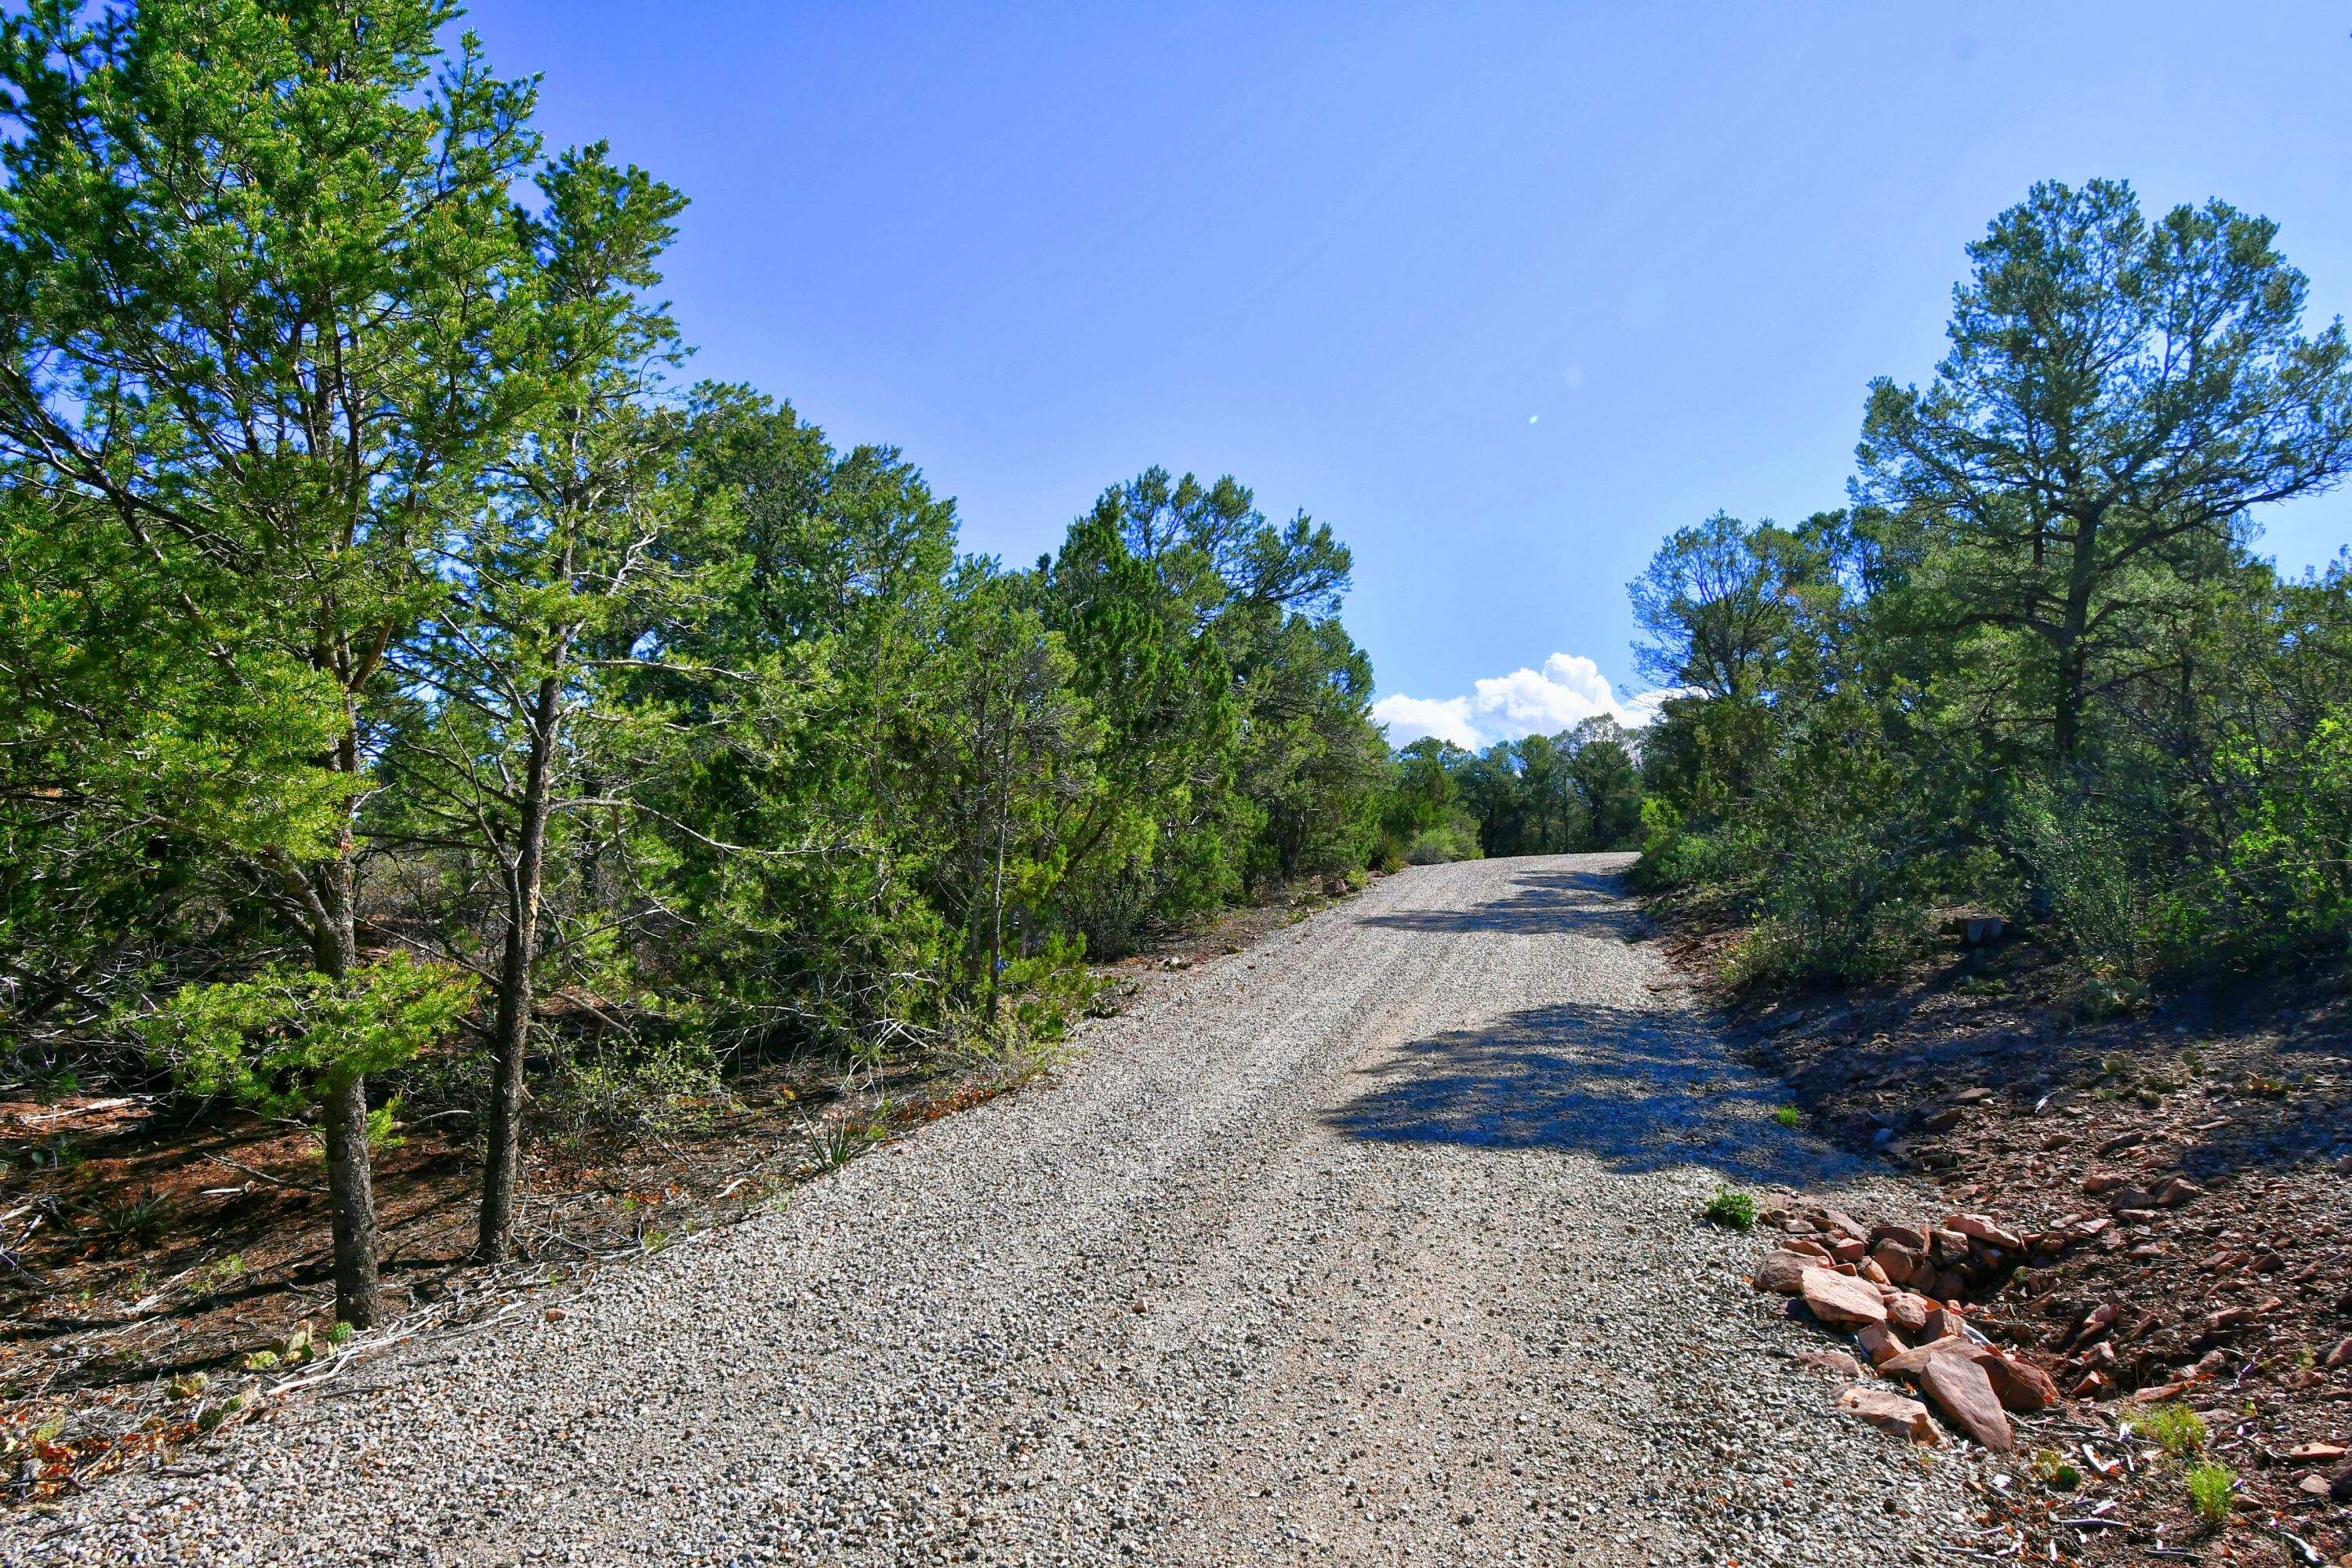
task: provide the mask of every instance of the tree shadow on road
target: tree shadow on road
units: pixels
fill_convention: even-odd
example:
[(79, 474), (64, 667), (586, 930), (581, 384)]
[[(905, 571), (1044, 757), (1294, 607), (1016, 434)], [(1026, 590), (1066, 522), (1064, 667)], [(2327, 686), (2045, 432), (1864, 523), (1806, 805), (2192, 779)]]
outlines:
[(1514, 1012), (1478, 1028), (1454, 1031), (1406, 1046), (1388, 1061), (1361, 1071), (1378, 1083), (1324, 1119), (1339, 1131), (1365, 1141), (1455, 1144), (1502, 1150), (1549, 1149), (1591, 1154), (1619, 1171), (1643, 1172), (1699, 1163), (1743, 1183), (1803, 1185), (1856, 1173), (1864, 1162), (1772, 1121), (1777, 1085), (1731, 1061), (1696, 1022), (1671, 1016), (1575, 1004)]
[(1622, 873), (1616, 870), (1549, 868), (1523, 870), (1513, 876), (1511, 895), (1463, 910), (1408, 910), (1362, 917), (1360, 923), (1373, 927), (1426, 932), (1523, 934), (1575, 934), (1623, 940), (1640, 933), (1643, 917), (1623, 896)]

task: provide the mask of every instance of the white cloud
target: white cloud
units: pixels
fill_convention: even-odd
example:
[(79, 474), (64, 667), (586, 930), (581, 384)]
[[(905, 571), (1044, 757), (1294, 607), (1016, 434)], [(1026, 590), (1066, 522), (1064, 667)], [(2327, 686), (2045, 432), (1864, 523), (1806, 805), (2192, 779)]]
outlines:
[(1370, 710), (1374, 721), (1387, 727), (1391, 744), (1402, 746), (1423, 737), (1434, 736), (1473, 751), (1486, 743), (1469, 718), (1471, 699), (1463, 697), (1443, 700), (1426, 700), (1393, 694), (1375, 701)]
[(1644, 691), (1622, 700), (1592, 659), (1554, 652), (1538, 669), (1522, 668), (1507, 676), (1476, 679), (1473, 695), (1425, 700), (1400, 694), (1381, 698), (1370, 709), (1374, 721), (1386, 725), (1391, 744), (1401, 745), (1433, 735), (1472, 750), (1535, 733), (1549, 734), (1572, 728), (1586, 719), (1606, 714), (1630, 728), (1650, 723), (1670, 691)]

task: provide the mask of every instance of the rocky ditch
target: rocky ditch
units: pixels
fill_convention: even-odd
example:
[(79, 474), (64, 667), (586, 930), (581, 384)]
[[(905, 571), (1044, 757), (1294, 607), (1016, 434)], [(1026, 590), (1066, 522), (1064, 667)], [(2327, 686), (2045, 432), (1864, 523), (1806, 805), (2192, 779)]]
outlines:
[[(2178, 1332), (2184, 1303), (2106, 1299), (2080, 1303), (2058, 1291), (2071, 1258), (2111, 1251), (2113, 1240), (2204, 1195), (2202, 1188), (2178, 1175), (2147, 1187), (2095, 1176), (2083, 1184), (2105, 1208), (2024, 1226), (1979, 1211), (1867, 1224), (1835, 1206), (1801, 1198), (1767, 1200), (1755, 1217), (1774, 1237), (1748, 1276), (1756, 1291), (1786, 1297), (1785, 1314), (1846, 1342), (1803, 1351), (1799, 1359), (1839, 1383), (1832, 1409), (1924, 1449), (1962, 1440), (2017, 1474), (1992, 1473), (1979, 1521), (1997, 1556), (2049, 1552), (2049, 1561), (2138, 1560), (2141, 1550), (2171, 1557), (2227, 1556), (2231, 1531), (2267, 1534), (2294, 1564), (2352, 1564), (2352, 1458), (2339, 1429), (2352, 1396), (2352, 1333), (2302, 1355), (2286, 1379), (2303, 1397), (2291, 1411), (2264, 1408), (2263, 1385), (2246, 1380), (2263, 1355), (2247, 1342), (2285, 1306), (2280, 1298), (2209, 1310), (2193, 1335)], [(2174, 1355), (2190, 1358), (2157, 1374), (2131, 1346), (2169, 1329)], [(2020, 1308), (2054, 1300), (2060, 1311), (2038, 1323)], [(2316, 1404), (2328, 1436), (2303, 1432)], [(2280, 1479), (2292, 1486), (2285, 1507), (2275, 1500)], [(2207, 1268), (2228, 1271), (2234, 1259), (2217, 1256)]]

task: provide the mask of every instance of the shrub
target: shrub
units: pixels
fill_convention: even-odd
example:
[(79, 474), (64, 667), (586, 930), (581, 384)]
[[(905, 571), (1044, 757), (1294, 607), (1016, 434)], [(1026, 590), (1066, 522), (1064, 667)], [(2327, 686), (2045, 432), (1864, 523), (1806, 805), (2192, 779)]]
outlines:
[(1773, 1114), (1776, 1121), (1781, 1126), (1793, 1129), (1799, 1125), (1801, 1121), (1801, 1113), (1795, 1106), (1782, 1106), (1776, 1109)]
[(2083, 963), (2098, 973), (2128, 976), (2146, 973), (2155, 958), (2155, 938), (2146, 923), (2145, 912), (2158, 899), (2140, 868), (2147, 857), (2119, 807), (2063, 793), (2039, 780), (2020, 785), (2011, 805), (2008, 837), (2027, 868), (2032, 889), (2048, 905), (2053, 923), (2066, 944)]
[(2203, 1449), (2208, 1440), (2208, 1430), (2202, 1419), (2185, 1404), (2176, 1402), (2153, 1409), (2141, 1424), (2145, 1431), (2171, 1457), (2178, 1459)]
[(2209, 1462), (2197, 1465), (2187, 1476), (2187, 1489), (2192, 1505), (2199, 1516), (2210, 1523), (2218, 1523), (2228, 1518), (2237, 1481), (2233, 1472), (2227, 1465)]
[(1756, 1217), (1755, 1203), (1749, 1195), (1719, 1183), (1705, 1205), (1702, 1217), (1712, 1223), (1727, 1227), (1744, 1231), (1752, 1229)]
[(1440, 864), (1483, 858), (1474, 829), (1453, 822), (1421, 831), (1403, 853), (1404, 863), (1414, 865)]
[(95, 1212), (96, 1226), (108, 1249), (120, 1252), (143, 1251), (160, 1243), (171, 1231), (176, 1217), (171, 1206), (150, 1188), (134, 1197), (126, 1196), (101, 1204)]
[(648, 1039), (630, 1040), (601, 1035), (568, 1041), (557, 1055), (552, 1073), (535, 1094), (541, 1110), (575, 1140), (594, 1130), (660, 1136), (702, 1123), (708, 1117), (708, 1102), (719, 1092), (719, 1062), (704, 1038), (673, 1034)]

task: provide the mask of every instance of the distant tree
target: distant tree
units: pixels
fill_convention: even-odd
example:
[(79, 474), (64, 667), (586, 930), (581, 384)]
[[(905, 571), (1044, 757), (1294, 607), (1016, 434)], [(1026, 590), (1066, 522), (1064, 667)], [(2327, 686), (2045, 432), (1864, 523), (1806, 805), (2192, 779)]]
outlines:
[(1568, 770), (1585, 809), (1587, 825), (1585, 847), (1605, 850), (1634, 847), (1639, 842), (1643, 790), (1634, 742), (1616, 720), (1603, 714), (1583, 721), (1568, 735)]
[(1719, 511), (1699, 525), (1677, 530), (1664, 542), (1641, 576), (1627, 585), (1634, 618), (1644, 637), (1633, 646), (1637, 667), (1654, 680), (1709, 697), (1751, 700), (1781, 695), (1792, 678), (1814, 674), (1815, 623), (1835, 602), (1844, 514), (1818, 514), (1792, 530), (1766, 521), (1751, 526)]

